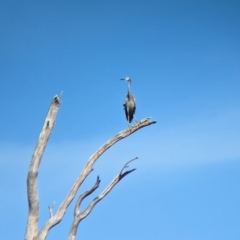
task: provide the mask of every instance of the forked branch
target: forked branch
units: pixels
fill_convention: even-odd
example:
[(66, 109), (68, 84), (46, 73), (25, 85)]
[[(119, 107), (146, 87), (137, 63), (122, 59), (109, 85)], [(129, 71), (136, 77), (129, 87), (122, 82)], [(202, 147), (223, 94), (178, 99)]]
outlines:
[(132, 169), (124, 172), (124, 171), (128, 166), (129, 163), (139, 158), (137, 158), (137, 157), (127, 162), (123, 167), (120, 172), (112, 181), (99, 195), (99, 196), (92, 200), (92, 201), (88, 206), (83, 212), (80, 211), (80, 207), (82, 200), (93, 192), (98, 187), (100, 182), (99, 177), (97, 177), (97, 180), (93, 187), (82, 194), (79, 197), (75, 206), (74, 213), (74, 219), (69, 233), (68, 240), (74, 240), (76, 237), (76, 235), (79, 223), (86, 217), (90, 214), (96, 204), (106, 196), (118, 182), (119, 182), (127, 175), (132, 172), (136, 170), (137, 169)]
[(80, 195), (75, 206), (74, 211), (74, 215), (75, 217), (80, 214), (80, 206), (83, 200), (92, 193), (98, 188), (100, 183), (100, 179), (98, 175), (97, 178), (97, 179), (95, 183), (92, 188), (89, 189)]

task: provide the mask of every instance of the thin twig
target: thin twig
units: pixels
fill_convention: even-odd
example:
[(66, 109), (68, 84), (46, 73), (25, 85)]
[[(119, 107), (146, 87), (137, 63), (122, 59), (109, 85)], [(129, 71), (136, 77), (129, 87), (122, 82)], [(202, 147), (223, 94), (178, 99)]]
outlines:
[(137, 157), (136, 157), (132, 159), (125, 164), (121, 170), (119, 174), (120, 175), (122, 175), (123, 170), (128, 167), (129, 167), (128, 164), (133, 161), (139, 158)]

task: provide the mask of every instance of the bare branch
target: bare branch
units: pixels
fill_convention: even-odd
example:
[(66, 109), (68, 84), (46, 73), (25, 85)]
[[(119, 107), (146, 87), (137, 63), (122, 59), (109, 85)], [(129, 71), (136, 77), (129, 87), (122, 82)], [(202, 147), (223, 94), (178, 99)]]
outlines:
[[(44, 225), (42, 229), (39, 231), (38, 238), (40, 240), (44, 240), (47, 234), (50, 229), (61, 221), (69, 205), (72, 201), (76, 194), (79, 188), (83, 182), (92, 170), (92, 167), (97, 160), (103, 153), (117, 142), (130, 135), (142, 128), (156, 123), (156, 121), (155, 120), (151, 120), (151, 118), (145, 118), (138, 122), (134, 125), (129, 128), (129, 127), (122, 131), (117, 134), (109, 140), (103, 145), (90, 157), (82, 171), (74, 183), (68, 194), (64, 200), (59, 207), (57, 211), (54, 216), (49, 219)], [(131, 172), (125, 172), (125, 176)], [(108, 193), (110, 190), (105, 189)], [(116, 180), (119, 181), (119, 179)]]
[[(78, 226), (81, 221), (82, 220), (90, 214), (95, 205), (107, 195), (117, 183), (121, 181), (121, 179), (133, 171), (137, 170), (136, 169), (132, 169), (128, 171), (124, 172), (123, 172), (125, 168), (127, 168), (129, 163), (139, 158), (137, 158), (137, 157), (127, 162), (123, 167), (120, 172), (112, 181), (99, 195), (99, 196), (92, 200), (92, 201), (88, 206), (82, 213), (79, 208), (81, 203), (83, 199), (94, 191), (99, 185), (98, 179), (97, 181), (93, 187), (84, 193), (80, 195), (77, 202), (75, 206), (74, 215), (74, 219), (69, 233), (68, 240), (74, 240), (76, 237)], [(97, 187), (95, 187), (96, 185), (97, 183)]]
[(43, 126), (31, 160), (27, 178), (27, 185), (28, 207), (29, 208), (28, 215), (28, 219), (25, 237), (26, 240), (32, 240), (32, 237), (37, 235), (38, 227), (39, 207), (37, 187), (37, 180), (38, 170), (41, 160), (44, 151), (48, 140), (51, 133), (53, 129), (56, 117), (60, 104), (60, 99), (58, 95), (53, 97), (53, 98)]

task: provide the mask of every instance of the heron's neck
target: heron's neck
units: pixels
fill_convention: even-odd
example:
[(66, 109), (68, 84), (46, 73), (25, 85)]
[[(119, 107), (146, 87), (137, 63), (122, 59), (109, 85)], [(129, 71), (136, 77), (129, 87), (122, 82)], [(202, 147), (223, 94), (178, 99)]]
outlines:
[(130, 82), (128, 80), (128, 94), (130, 94)]

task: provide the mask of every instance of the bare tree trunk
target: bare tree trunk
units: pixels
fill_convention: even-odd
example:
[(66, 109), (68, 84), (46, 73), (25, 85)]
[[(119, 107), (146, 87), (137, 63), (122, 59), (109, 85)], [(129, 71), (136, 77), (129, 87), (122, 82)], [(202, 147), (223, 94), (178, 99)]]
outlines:
[(50, 108), (47, 115), (41, 132), (33, 154), (30, 165), (27, 178), (27, 184), (28, 206), (28, 219), (25, 237), (26, 240), (32, 240), (38, 233), (38, 229), (39, 207), (38, 197), (37, 184), (37, 180), (38, 170), (41, 160), (44, 151), (48, 140), (54, 125), (56, 117), (60, 104), (60, 100), (57, 95), (53, 97), (51, 103)]
[[(97, 160), (103, 153), (117, 142), (142, 128), (150, 125), (156, 123), (156, 121), (146, 118), (122, 131), (115, 135), (104, 144), (90, 157), (82, 171), (77, 178), (66, 197), (57, 210), (55, 214), (52, 213), (51, 207), (49, 207), (50, 217), (39, 231), (38, 227), (39, 209), (37, 185), (37, 180), (38, 170), (42, 156), (51, 132), (53, 128), (58, 110), (60, 105), (60, 96), (55, 95), (51, 103), (50, 108), (47, 115), (31, 160), (27, 180), (27, 186), (28, 204), (29, 208), (27, 225), (26, 229), (25, 240), (44, 240), (46, 237), (50, 229), (60, 222), (64, 216), (65, 212), (75, 196), (80, 186), (93, 169), (92, 167)], [(80, 195), (75, 206), (74, 215), (74, 219), (69, 234), (68, 239), (74, 240), (76, 235), (78, 226), (81, 220), (88, 216), (96, 204), (107, 195), (116, 184), (125, 176), (135, 170), (135, 169), (123, 172), (127, 165), (127, 164), (136, 159), (136, 158), (123, 165), (124, 166), (120, 172), (105, 189), (99, 196), (94, 199), (84, 211), (80, 212), (79, 208), (81, 203), (84, 198), (93, 193), (100, 183), (99, 176), (97, 179), (94, 186)]]

